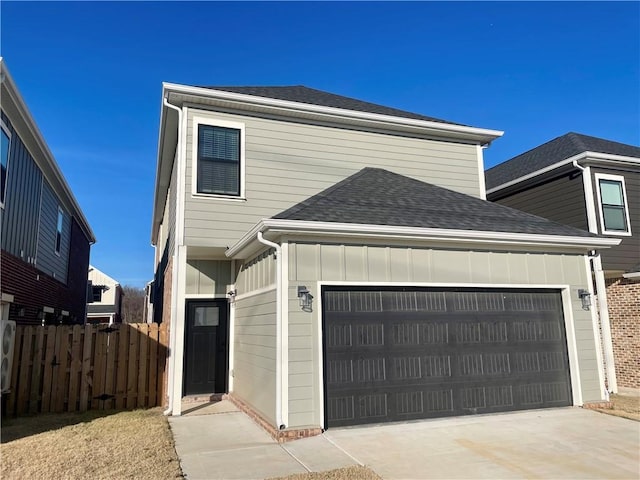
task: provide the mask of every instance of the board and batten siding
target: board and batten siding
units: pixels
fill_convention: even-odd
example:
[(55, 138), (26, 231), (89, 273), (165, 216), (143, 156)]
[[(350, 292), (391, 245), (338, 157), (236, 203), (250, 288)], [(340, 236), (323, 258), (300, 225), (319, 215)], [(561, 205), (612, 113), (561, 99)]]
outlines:
[[(71, 228), (71, 219), (68, 213), (60, 206), (56, 197), (53, 191), (46, 182), (43, 182), (42, 189), (42, 198), (39, 225), (38, 248), (36, 263), (37, 268), (60, 281), (66, 282), (69, 257), (70, 236)], [(63, 220), (60, 253), (55, 252), (57, 229), (58, 209), (61, 208), (63, 213)]]
[(225, 260), (187, 259), (186, 266), (185, 295), (191, 295), (193, 294), (200, 295), (222, 296), (227, 294), (227, 285), (232, 283), (231, 261)]
[(581, 175), (574, 176), (567, 174), (567, 175), (536, 186), (527, 190), (519, 192), (497, 200), (492, 200), (496, 195), (489, 195), (489, 199), (497, 203), (561, 223), (585, 230), (588, 230), (587, 216), (584, 193), (583, 183)]
[(238, 299), (231, 307), (233, 311), (234, 332), (233, 339), (234, 356), (232, 368), (233, 384), (233, 394), (248, 404), (270, 422), (275, 423), (276, 373), (276, 292), (275, 288), (268, 291)]
[[(197, 246), (228, 247), (234, 243), (260, 219), (270, 217), (331, 186), (365, 167), (378, 167), (478, 197), (480, 193), (477, 146), (314, 125), (189, 108), (187, 114), (185, 197), (185, 244)], [(215, 120), (243, 123), (245, 127), (245, 153), (246, 157), (245, 200), (232, 200), (192, 195), (192, 177), (194, 173), (193, 144), (198, 135), (193, 130), (194, 116)]]
[(597, 195), (598, 184), (595, 174), (607, 174), (623, 176), (625, 185), (628, 204), (629, 216), (632, 236), (618, 236), (606, 234), (609, 237), (619, 238), (622, 240), (620, 245), (608, 249), (604, 249), (601, 253), (603, 266), (605, 270), (613, 270), (625, 272), (632, 268), (640, 262), (640, 172), (622, 171), (618, 170), (604, 169), (592, 167), (592, 185), (594, 190), (593, 197), (596, 203), (595, 210), (596, 210), (598, 233), (602, 234), (600, 209), (597, 204), (598, 200), (598, 193)]
[(36, 260), (38, 237), (38, 223), (43, 176), (32, 157), (6, 115), (2, 111), (2, 119), (11, 134), (10, 147), (7, 169), (7, 179), (4, 210), (2, 209), (1, 241), (3, 250), (12, 255), (30, 264), (34, 264)]
[(270, 287), (275, 287), (277, 266), (275, 251), (274, 249), (269, 249), (256, 257), (243, 263), (240, 267), (235, 283), (238, 295), (242, 295), (254, 291)]
[[(389, 282), (468, 284), (477, 284), (482, 287), (493, 285), (569, 285), (571, 289), (571, 301), (582, 387), (583, 401), (601, 401), (598, 368), (591, 312), (583, 310), (579, 298), (574, 293), (579, 288), (587, 288), (586, 268), (583, 255), (523, 253), (496, 251), (439, 250), (435, 249), (352, 245), (336, 245), (289, 243), (289, 426), (321, 425), (319, 404), (322, 393), (320, 389), (321, 376), (318, 333), (321, 292), (317, 290), (317, 281), (348, 282)], [(296, 285), (307, 285), (314, 297), (313, 313), (304, 312), (299, 308), (296, 292)]]

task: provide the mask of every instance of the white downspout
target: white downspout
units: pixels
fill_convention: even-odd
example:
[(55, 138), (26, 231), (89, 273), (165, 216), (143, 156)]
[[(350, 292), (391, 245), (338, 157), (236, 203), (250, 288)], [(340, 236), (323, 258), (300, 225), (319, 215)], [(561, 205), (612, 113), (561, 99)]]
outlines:
[[(175, 366), (175, 359), (176, 325), (170, 325), (169, 356), (168, 381), (168, 407), (162, 414), (169, 415), (173, 413), (173, 398)], [(176, 151), (176, 161), (180, 162), (180, 138), (181, 140), (180, 130), (182, 126), (182, 109), (179, 108), (169, 103), (165, 96), (162, 101), (165, 106), (178, 112), (178, 131)], [(175, 321), (177, 314), (177, 303), (175, 300), (178, 290), (178, 277), (177, 272), (172, 272), (172, 290), (171, 313), (171, 319)], [(172, 264), (172, 268), (178, 268), (178, 257), (177, 253), (178, 247), (177, 242), (175, 242)], [(176, 194), (176, 204), (178, 201), (178, 197)]]
[[(595, 279), (598, 302), (598, 310), (600, 322), (604, 360), (604, 367), (606, 374), (608, 386), (607, 393), (612, 392), (617, 392), (617, 383), (615, 371), (615, 363), (613, 353), (612, 341), (605, 280), (602, 268), (601, 255), (598, 253), (594, 255), (590, 255), (592, 271)], [(588, 228), (590, 232), (596, 234), (598, 233), (596, 212), (591, 179), (590, 166), (584, 167), (579, 164), (577, 160), (573, 160), (573, 166), (582, 172), (584, 194), (587, 213)]]
[(257, 232), (257, 238), (259, 242), (267, 246), (274, 248), (276, 252), (276, 364), (276, 407), (275, 405), (276, 426), (280, 431), (287, 427), (285, 426), (282, 417), (282, 302), (281, 298), (282, 290), (282, 250), (279, 244), (264, 239), (262, 232)]

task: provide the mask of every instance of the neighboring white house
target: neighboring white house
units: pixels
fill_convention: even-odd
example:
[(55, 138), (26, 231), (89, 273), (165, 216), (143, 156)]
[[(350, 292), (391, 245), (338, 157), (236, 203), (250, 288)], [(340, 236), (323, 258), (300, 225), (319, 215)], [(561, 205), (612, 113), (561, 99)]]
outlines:
[(87, 318), (87, 323), (106, 323), (110, 324), (122, 322), (121, 312), (122, 306), (122, 299), (124, 295), (121, 284), (93, 266), (91, 264), (88, 271)]

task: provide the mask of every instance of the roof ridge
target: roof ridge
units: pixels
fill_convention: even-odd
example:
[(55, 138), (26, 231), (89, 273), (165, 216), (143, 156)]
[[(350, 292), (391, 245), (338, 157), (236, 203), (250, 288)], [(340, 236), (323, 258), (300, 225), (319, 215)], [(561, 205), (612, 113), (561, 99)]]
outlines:
[(565, 135), (571, 142), (572, 142), (574, 146), (580, 150), (584, 151), (588, 150), (585, 143), (583, 139), (584, 135), (574, 132), (570, 132)]

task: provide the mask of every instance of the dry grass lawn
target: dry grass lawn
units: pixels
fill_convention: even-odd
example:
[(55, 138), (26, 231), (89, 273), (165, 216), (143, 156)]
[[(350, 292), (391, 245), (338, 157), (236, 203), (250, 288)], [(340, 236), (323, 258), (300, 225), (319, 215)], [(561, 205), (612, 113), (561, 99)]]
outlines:
[(372, 470), (363, 466), (354, 466), (322, 472), (316, 472), (301, 474), (297, 474), (284, 477), (279, 477), (270, 480), (383, 480)]
[(599, 412), (622, 417), (638, 421), (640, 421), (640, 398), (635, 396), (623, 395), (613, 395), (609, 398), (613, 405), (613, 408), (609, 409), (598, 409)]
[(147, 479), (151, 480), (183, 478), (168, 422), (159, 408), (126, 412), (116, 412), (92, 411), (84, 413), (51, 414), (2, 420), (1, 466), (0, 477), (4, 479)]

